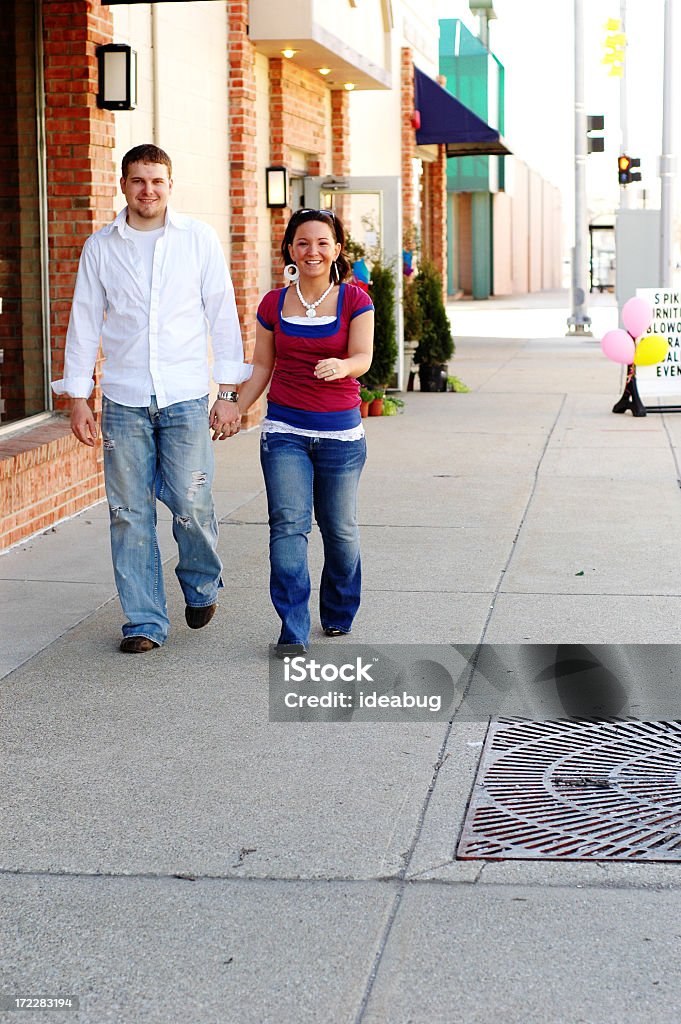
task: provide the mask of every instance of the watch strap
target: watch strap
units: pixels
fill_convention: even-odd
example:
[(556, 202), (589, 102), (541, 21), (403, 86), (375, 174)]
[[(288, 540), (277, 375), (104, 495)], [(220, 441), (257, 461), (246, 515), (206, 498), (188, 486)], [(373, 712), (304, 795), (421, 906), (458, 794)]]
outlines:
[(217, 399), (231, 402), (236, 403), (238, 399), (238, 392), (232, 390), (224, 391), (217, 391)]

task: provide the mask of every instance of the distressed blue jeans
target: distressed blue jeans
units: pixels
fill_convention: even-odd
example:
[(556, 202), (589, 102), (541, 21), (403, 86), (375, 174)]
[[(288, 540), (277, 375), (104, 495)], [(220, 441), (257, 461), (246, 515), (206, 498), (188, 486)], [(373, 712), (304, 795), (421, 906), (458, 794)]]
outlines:
[(216, 551), (218, 533), (212, 495), (214, 464), (208, 419), (208, 397), (177, 403), (159, 410), (153, 395), (149, 407), (126, 407), (103, 397), (102, 427), (105, 481), (110, 514), (111, 547), (116, 584), (126, 621), (123, 627), (123, 636), (145, 636), (161, 645), (166, 640), (169, 624), (157, 530), (156, 499), (162, 501), (173, 513), (172, 530), (180, 552), (176, 572), (187, 605), (198, 607), (214, 604), (221, 584), (222, 565)]
[(308, 643), (310, 630), (310, 582), (307, 553), (313, 511), (322, 536), (324, 552), (324, 564), (320, 586), (320, 617), (322, 626), (349, 632), (360, 603), (361, 589), (361, 568), (357, 506), (358, 483), (366, 458), (365, 438), (355, 441), (313, 438), (291, 434), (262, 432), (260, 453), (268, 500), (270, 535), (270, 595), (281, 622), (280, 643)]

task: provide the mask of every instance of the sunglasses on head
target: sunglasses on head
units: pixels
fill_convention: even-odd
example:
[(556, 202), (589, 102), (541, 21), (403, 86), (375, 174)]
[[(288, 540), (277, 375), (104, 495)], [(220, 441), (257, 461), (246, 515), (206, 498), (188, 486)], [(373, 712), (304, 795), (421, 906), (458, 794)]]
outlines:
[(328, 209), (318, 209), (304, 208), (296, 211), (293, 215), (294, 218), (304, 214), (311, 214), (327, 216), (334, 220), (335, 218), (334, 210)]

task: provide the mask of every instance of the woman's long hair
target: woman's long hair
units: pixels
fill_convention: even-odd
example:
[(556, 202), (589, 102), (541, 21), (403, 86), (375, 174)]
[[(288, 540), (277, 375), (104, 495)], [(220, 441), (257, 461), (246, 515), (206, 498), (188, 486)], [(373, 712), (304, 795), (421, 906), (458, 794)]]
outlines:
[(332, 227), (336, 242), (340, 243), (341, 250), (335, 262), (338, 272), (338, 282), (335, 279), (333, 267), (330, 272), (330, 283), (339, 283), (351, 276), (352, 268), (349, 260), (343, 249), (345, 242), (345, 233), (342, 223), (333, 210), (322, 210), (302, 209), (294, 212), (287, 225), (281, 245), (281, 251), (285, 266), (290, 265), (294, 262), (290, 256), (289, 247), (293, 242), (296, 231), (301, 225), (310, 221), (317, 221)]

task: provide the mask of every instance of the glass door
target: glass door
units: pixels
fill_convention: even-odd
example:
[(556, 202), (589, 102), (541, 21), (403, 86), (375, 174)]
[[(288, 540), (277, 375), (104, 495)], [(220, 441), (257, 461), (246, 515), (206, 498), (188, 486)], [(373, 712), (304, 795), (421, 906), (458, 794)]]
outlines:
[(399, 177), (340, 178), (305, 177), (303, 206), (315, 209), (332, 209), (340, 218), (349, 237), (348, 254), (356, 265), (355, 272), (359, 280), (363, 279), (361, 275), (369, 275), (372, 263), (379, 259), (395, 267), (395, 305), (397, 332), (398, 355), (395, 368), (397, 389), (403, 390), (404, 369), (403, 360), (401, 192)]

